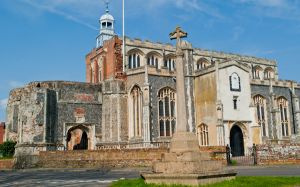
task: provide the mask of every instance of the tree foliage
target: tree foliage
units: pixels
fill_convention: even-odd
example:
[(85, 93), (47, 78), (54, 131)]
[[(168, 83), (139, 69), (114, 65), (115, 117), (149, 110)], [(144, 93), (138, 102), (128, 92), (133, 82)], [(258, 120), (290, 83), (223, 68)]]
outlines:
[(0, 144), (0, 153), (2, 153), (2, 156), (5, 157), (13, 157), (15, 150), (15, 148), (16, 142), (11, 141), (7, 141), (2, 144)]

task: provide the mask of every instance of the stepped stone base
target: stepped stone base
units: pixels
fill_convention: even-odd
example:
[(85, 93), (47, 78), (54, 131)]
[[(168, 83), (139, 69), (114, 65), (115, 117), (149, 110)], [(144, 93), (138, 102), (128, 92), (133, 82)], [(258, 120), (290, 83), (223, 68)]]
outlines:
[(211, 184), (221, 182), (223, 181), (235, 179), (236, 173), (232, 171), (224, 171), (222, 172), (208, 172), (201, 174), (157, 174), (153, 173), (149, 174), (142, 174), (142, 178), (145, 179), (145, 183), (150, 184), (159, 184), (176, 185), (174, 184), (189, 185), (195, 186)]
[(224, 171), (222, 161), (212, 161), (209, 156), (209, 154), (204, 152), (200, 152), (197, 138), (194, 133), (186, 132), (176, 132), (171, 141), (170, 151), (163, 154), (160, 162), (154, 163), (153, 168), (153, 173), (146, 173), (142, 175), (146, 183), (162, 184), (173, 185), (171, 184), (194, 185), (201, 185), (208, 184), (234, 179), (237, 173), (233, 171)]
[(223, 168), (223, 166), (222, 162), (218, 161), (209, 161), (211, 160), (207, 161), (189, 162), (182, 161), (180, 162), (163, 162), (155, 163), (153, 167), (154, 174), (155, 173), (161, 173), (170, 174), (174, 173), (181, 174), (200, 173), (210, 172), (219, 171)]

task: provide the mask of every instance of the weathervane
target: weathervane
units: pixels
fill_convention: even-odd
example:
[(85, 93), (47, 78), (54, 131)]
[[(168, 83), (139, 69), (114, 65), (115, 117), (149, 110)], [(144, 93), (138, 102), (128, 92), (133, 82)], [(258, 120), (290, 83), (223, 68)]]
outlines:
[(106, 13), (109, 13), (109, 0), (107, 0), (105, 1), (106, 7)]

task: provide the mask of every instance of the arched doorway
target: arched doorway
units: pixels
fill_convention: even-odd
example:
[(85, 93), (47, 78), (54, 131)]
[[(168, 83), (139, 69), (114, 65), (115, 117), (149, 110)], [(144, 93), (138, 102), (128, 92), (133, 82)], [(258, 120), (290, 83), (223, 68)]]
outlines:
[(234, 126), (233, 126), (230, 132), (230, 142), (231, 152), (233, 157), (236, 156), (244, 156), (244, 143), (242, 130), (236, 125)]
[(87, 150), (88, 148), (89, 143), (88, 134), (88, 129), (82, 126), (78, 126), (70, 129), (67, 134), (67, 144), (68, 150)]
[(82, 134), (81, 138), (80, 143), (73, 146), (73, 150), (84, 150), (88, 149), (88, 142), (87, 133), (84, 131)]

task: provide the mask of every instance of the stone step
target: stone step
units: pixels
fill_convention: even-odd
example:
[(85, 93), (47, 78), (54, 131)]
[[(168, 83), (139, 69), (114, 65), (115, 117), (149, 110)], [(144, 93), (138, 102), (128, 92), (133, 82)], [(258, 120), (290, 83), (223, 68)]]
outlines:
[(141, 178), (145, 179), (145, 183), (149, 184), (153, 184), (166, 185), (164, 184), (171, 185), (178, 185), (178, 184), (191, 186), (195, 186), (211, 184), (228, 180), (232, 180), (235, 179), (236, 175), (236, 171), (227, 171), (223, 170), (225, 171), (211, 172), (207, 172), (199, 174), (177, 174), (179, 173), (173, 174), (167, 174), (147, 173), (143, 173)]
[(162, 161), (196, 161), (207, 160), (211, 160), (209, 153), (205, 152), (186, 152), (184, 153), (164, 153), (162, 156)]
[(223, 163), (220, 161), (197, 161), (199, 162), (191, 161), (167, 161), (165, 162), (156, 162), (153, 167), (154, 174), (155, 173), (165, 173), (170, 174), (174, 173), (187, 174), (192, 174), (208, 172), (215, 171), (221, 171), (223, 168)]

